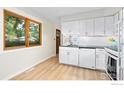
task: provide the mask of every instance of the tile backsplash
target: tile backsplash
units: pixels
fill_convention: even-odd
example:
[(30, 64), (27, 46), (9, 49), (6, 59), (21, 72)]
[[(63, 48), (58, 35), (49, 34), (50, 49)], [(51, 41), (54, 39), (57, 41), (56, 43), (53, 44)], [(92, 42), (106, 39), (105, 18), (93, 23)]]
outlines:
[(108, 37), (79, 37), (79, 46), (111, 46), (111, 44), (112, 43), (108, 42)]
[(110, 46), (118, 44), (117, 43), (117, 42), (116, 38), (112, 36), (110, 37), (111, 36), (105, 37), (99, 37), (101, 36), (97, 37), (86, 37), (75, 35), (72, 36), (68, 35), (63, 35), (62, 45), (68, 45), (72, 44), (72, 45), (87, 46)]

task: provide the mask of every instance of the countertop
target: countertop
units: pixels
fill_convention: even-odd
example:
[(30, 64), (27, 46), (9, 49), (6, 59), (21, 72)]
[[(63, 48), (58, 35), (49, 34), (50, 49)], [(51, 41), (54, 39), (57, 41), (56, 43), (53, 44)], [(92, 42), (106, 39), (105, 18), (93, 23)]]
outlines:
[(73, 45), (70, 45), (66, 46), (59, 46), (62, 47), (67, 47), (80, 48), (85, 48), (94, 49), (98, 48), (103, 49), (105, 49), (103, 48), (107, 46), (81, 46)]
[(97, 48), (104, 49), (104, 45), (103, 47), (97, 46), (81, 46), (78, 48), (85, 48), (96, 49)]
[(59, 47), (73, 47), (78, 48), (80, 47), (76, 45), (72, 45), (64, 46), (63, 45)]

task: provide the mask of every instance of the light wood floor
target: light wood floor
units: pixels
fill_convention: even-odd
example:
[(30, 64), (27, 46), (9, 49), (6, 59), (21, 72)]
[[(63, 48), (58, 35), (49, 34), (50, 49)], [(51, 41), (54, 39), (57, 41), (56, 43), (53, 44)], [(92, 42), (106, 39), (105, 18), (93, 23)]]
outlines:
[(61, 64), (58, 62), (58, 58), (56, 57), (52, 57), (54, 58), (51, 58), (40, 64), (31, 69), (28, 70), (17, 76), (16, 76), (10, 80), (110, 80), (106, 74), (104, 72), (92, 70), (82, 68), (68, 65)]

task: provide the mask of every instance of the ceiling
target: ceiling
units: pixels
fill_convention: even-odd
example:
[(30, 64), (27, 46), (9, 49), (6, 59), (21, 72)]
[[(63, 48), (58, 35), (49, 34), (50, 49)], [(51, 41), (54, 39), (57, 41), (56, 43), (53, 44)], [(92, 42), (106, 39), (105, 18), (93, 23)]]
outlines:
[(31, 14), (36, 16), (43, 17), (54, 23), (56, 24), (54, 25), (59, 25), (60, 23), (60, 18), (65, 16), (77, 14), (87, 12), (96, 10), (100, 9), (104, 9), (104, 7), (20, 7), (22, 8), (18, 8), (20, 9)]

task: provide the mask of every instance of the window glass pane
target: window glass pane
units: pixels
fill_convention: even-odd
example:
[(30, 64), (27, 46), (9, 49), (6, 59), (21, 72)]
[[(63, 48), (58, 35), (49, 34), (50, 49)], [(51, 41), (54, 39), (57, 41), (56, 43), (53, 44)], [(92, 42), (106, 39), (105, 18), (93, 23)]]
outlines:
[(7, 47), (20, 46), (25, 45), (25, 20), (17, 18), (18, 17), (10, 16), (6, 16), (5, 19), (5, 47)]
[(32, 22), (29, 22), (29, 45), (39, 45), (40, 43), (40, 25), (36, 23)]

